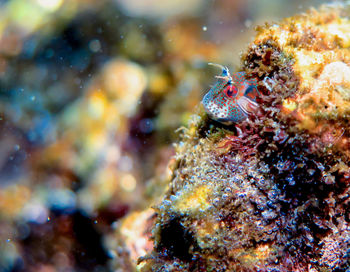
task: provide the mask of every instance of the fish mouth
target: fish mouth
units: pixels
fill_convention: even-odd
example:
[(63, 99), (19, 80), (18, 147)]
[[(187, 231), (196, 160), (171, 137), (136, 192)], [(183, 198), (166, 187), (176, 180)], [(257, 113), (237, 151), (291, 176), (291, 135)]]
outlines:
[(202, 105), (204, 109), (207, 114), (210, 114), (210, 112), (207, 107), (206, 108), (204, 101), (203, 103), (204, 98), (201, 102)]
[(208, 109), (202, 101), (202, 104), (206, 113), (210, 118), (211, 119), (215, 121), (219, 122), (225, 125), (231, 125), (235, 123), (231, 120), (227, 118), (224, 118), (216, 117), (213, 112)]
[(237, 107), (240, 112), (241, 113), (239, 117), (233, 118), (229, 116), (227, 117), (223, 117), (225, 116), (220, 117), (220, 115), (216, 114), (215, 110), (214, 108), (214, 111), (212, 107), (207, 107), (205, 103), (202, 102), (201, 104), (203, 105), (205, 111), (209, 117), (209, 118), (213, 120), (221, 123), (225, 125), (231, 125), (245, 120), (249, 116), (250, 112), (246, 111), (246, 108), (237, 103)]
[(205, 103), (202, 102), (203, 107), (205, 111), (210, 118), (214, 120), (218, 120), (218, 119), (212, 111), (207, 107), (206, 107)]

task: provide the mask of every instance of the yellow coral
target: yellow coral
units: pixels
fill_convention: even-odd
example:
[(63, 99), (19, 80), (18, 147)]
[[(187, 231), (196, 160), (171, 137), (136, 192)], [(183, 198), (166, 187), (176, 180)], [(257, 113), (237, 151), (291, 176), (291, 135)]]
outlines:
[(205, 220), (199, 224), (198, 233), (197, 231), (198, 237), (204, 237), (208, 235), (213, 235), (215, 231), (219, 228), (219, 224), (213, 220)]
[[(260, 29), (259, 33), (245, 58), (248, 58), (251, 53), (258, 48), (262, 48), (260, 54), (262, 60), (259, 64), (259, 75), (263, 76), (260, 71), (265, 69), (268, 74), (276, 72), (273, 67), (278, 67), (280, 76), (285, 76), (285, 82), (276, 82), (272, 88), (272, 92), (281, 87), (281, 84), (297, 83), (296, 90), (282, 98), (282, 117), (292, 117), (297, 122), (295, 127), (300, 131), (306, 131), (311, 134), (320, 135), (330, 130), (338, 130), (336, 134), (340, 135), (345, 132), (340, 128), (345, 126), (350, 116), (350, 52), (349, 48), (350, 42), (350, 21), (346, 4), (322, 6), (319, 11), (312, 10), (305, 14), (285, 19), (279, 24)], [(271, 46), (272, 54), (267, 51), (267, 46)], [(283, 67), (290, 72), (283, 75)], [(269, 54), (275, 58), (269, 59)]]
[(251, 265), (252, 266), (259, 262), (263, 262), (268, 258), (269, 258), (271, 253), (272, 253), (270, 246), (266, 245), (259, 245), (254, 249), (247, 251), (246, 249), (242, 248), (235, 249), (229, 252), (229, 256), (231, 256), (237, 259), (242, 263), (249, 266)]
[(210, 205), (208, 197), (210, 195), (211, 189), (209, 185), (202, 185), (192, 188), (189, 189), (176, 199), (174, 209), (181, 213), (182, 213), (188, 212), (193, 213), (204, 211), (211, 206)]

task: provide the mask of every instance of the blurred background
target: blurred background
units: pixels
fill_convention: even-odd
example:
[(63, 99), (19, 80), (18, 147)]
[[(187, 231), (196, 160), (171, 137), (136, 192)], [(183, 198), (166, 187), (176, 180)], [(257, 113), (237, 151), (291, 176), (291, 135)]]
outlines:
[(276, 22), (282, 18), (305, 11), (311, 6), (318, 6), (324, 1), (252, 0), (38, 0), (0, 0), (0, 271), (126, 271), (120, 264), (125, 244), (116, 234), (122, 220), (131, 213), (148, 207), (162, 194), (171, 171), (168, 164), (174, 154), (172, 143), (178, 141), (177, 129), (187, 123), (218, 71), (206, 63), (211, 62), (227, 65), (233, 71), (240, 68), (240, 53), (254, 37), (255, 25)]

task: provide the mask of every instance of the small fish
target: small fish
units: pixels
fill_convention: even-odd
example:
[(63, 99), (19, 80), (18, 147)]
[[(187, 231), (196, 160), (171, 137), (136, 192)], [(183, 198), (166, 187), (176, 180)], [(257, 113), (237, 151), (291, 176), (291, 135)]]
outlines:
[(256, 103), (256, 99), (259, 95), (257, 88), (257, 83), (256, 79), (246, 79), (246, 72), (238, 72), (231, 75), (227, 67), (221, 66), (223, 65), (209, 63), (209, 65), (217, 66), (223, 70), (220, 76), (216, 76), (217, 81), (209, 91), (203, 98), (202, 103), (206, 111), (212, 119), (213, 119), (227, 125), (240, 122), (244, 120), (248, 117), (248, 114), (254, 112), (258, 108), (258, 104)]

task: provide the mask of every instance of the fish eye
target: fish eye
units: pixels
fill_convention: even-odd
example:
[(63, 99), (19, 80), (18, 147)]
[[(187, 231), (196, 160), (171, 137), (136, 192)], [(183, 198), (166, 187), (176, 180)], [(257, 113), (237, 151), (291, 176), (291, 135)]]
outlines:
[(237, 88), (233, 85), (229, 84), (229, 86), (228, 84), (226, 88), (225, 86), (224, 92), (228, 98), (231, 98), (236, 96), (238, 92)]

